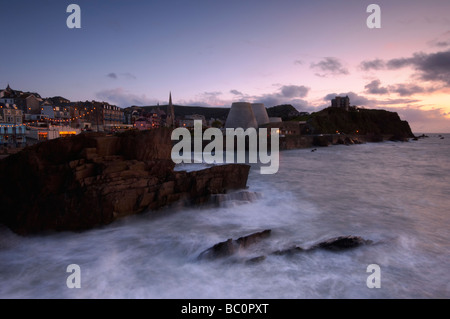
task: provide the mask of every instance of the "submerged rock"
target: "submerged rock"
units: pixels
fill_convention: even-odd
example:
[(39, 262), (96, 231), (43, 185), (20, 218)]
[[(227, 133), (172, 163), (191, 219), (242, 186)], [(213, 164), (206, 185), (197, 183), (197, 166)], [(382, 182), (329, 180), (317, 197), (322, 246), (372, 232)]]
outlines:
[(326, 147), (330, 145), (332, 145), (331, 144), (330, 140), (328, 136), (320, 135), (313, 137), (313, 145), (315, 146)]
[[(352, 249), (363, 245), (372, 243), (372, 241), (363, 239), (362, 237), (356, 236), (340, 236), (323, 241), (308, 248), (304, 248), (297, 246), (293, 246), (289, 248), (278, 250), (251, 258), (245, 261), (246, 264), (258, 263), (265, 260), (267, 255), (290, 257), (300, 253), (312, 252), (321, 249), (331, 251), (342, 251)], [(266, 231), (256, 233), (237, 239), (238, 240), (228, 239), (227, 241), (221, 242), (202, 252), (198, 257), (199, 260), (213, 260), (225, 257), (229, 257), (235, 255), (239, 252), (246, 250), (247, 254), (252, 252), (247, 250), (251, 246), (270, 236), (271, 230), (264, 230)]]
[(259, 256), (252, 258), (245, 261), (245, 262), (247, 265), (256, 264), (261, 262), (265, 260), (266, 258), (266, 256)]
[(362, 245), (371, 243), (371, 241), (362, 238), (357, 236), (339, 236), (341, 237), (332, 238), (314, 245), (309, 248), (304, 248), (297, 246), (292, 247), (287, 249), (279, 250), (272, 253), (272, 255), (287, 256), (291, 256), (295, 254), (306, 252), (310, 252), (318, 249), (322, 249), (332, 251), (341, 251), (350, 249), (355, 248)]
[(198, 257), (198, 259), (203, 260), (203, 259), (210, 260), (231, 256), (235, 254), (240, 251), (244, 250), (266, 238), (270, 237), (271, 229), (260, 232), (254, 233), (250, 235), (238, 238), (237, 240), (229, 239), (227, 241), (221, 242), (202, 252)]
[(355, 248), (362, 245), (372, 242), (357, 236), (339, 236), (341, 237), (332, 238), (320, 243), (315, 245), (307, 250), (322, 249), (333, 251), (340, 251)]

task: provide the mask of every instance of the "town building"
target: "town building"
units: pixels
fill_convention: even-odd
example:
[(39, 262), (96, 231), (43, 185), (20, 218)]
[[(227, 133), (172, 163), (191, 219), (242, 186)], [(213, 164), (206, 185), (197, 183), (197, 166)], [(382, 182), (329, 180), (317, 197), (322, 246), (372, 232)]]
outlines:
[(80, 134), (81, 130), (78, 128), (73, 128), (68, 125), (54, 125), (48, 124), (50, 125), (44, 125), (30, 126), (28, 127), (27, 136), (29, 140), (33, 140), (41, 142), (58, 138), (63, 138), (72, 136)]
[(340, 108), (345, 110), (348, 111), (350, 110), (350, 100), (348, 96), (343, 97), (337, 96), (335, 98), (331, 100), (331, 106), (334, 107)]
[(0, 145), (18, 147), (26, 144), (26, 127), (23, 123), (23, 115), (22, 110), (18, 109), (17, 106), (3, 103), (0, 103)]
[(82, 117), (86, 122), (90, 122), (93, 130), (98, 131), (115, 131), (117, 127), (124, 125), (124, 113), (123, 109), (114, 105), (104, 102), (98, 102), (96, 101), (88, 102), (87, 101), (82, 103), (83, 107), (79, 112), (81, 113), (80, 117)]
[(48, 101), (44, 101), (44, 102), (41, 106), (41, 110), (40, 114), (43, 116), (41, 118), (55, 119), (55, 113), (53, 105)]
[(160, 119), (157, 113), (145, 113), (144, 115), (139, 118), (134, 122), (133, 127), (139, 130), (146, 130), (150, 129), (159, 128), (160, 126)]
[(14, 105), (24, 113), (40, 114), (40, 105), (43, 101), (40, 95), (36, 93), (26, 92), (11, 89), (10, 85), (8, 84), (7, 88), (1, 91), (0, 92), (0, 102), (5, 104)]
[(182, 127), (189, 128), (193, 128), (194, 126), (194, 121), (202, 121), (202, 126), (207, 126), (207, 122), (205, 117), (206, 116), (197, 114), (193, 114), (191, 115), (187, 115), (177, 120), (177, 126)]
[(261, 126), (267, 128), (269, 132), (272, 128), (274, 128), (278, 129), (278, 134), (282, 137), (288, 136), (291, 135), (302, 135), (302, 134), (307, 123), (304, 121), (282, 121), (278, 122), (272, 122)]

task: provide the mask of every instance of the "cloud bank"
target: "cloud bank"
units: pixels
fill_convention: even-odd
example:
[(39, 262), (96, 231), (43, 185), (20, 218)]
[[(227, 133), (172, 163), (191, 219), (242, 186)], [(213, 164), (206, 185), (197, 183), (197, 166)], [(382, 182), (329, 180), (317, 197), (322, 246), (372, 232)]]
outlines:
[(315, 73), (316, 76), (322, 77), (335, 76), (347, 75), (350, 73), (349, 72), (337, 58), (333, 57), (325, 57), (324, 59), (317, 63), (311, 63), (310, 68), (316, 70), (321, 73)]
[(433, 53), (416, 53), (409, 57), (404, 57), (387, 60), (376, 59), (361, 62), (360, 67), (363, 71), (378, 70), (396, 70), (407, 67), (411, 67), (415, 72), (413, 76), (418, 79), (424, 81), (438, 82), (446, 85), (450, 85), (450, 50)]
[(114, 105), (121, 107), (128, 107), (133, 105), (140, 106), (153, 105), (159, 102), (155, 99), (149, 98), (144, 95), (138, 95), (130, 92), (124, 89), (119, 87), (119, 88), (103, 90), (98, 92), (95, 94), (96, 98), (101, 100), (106, 101)]

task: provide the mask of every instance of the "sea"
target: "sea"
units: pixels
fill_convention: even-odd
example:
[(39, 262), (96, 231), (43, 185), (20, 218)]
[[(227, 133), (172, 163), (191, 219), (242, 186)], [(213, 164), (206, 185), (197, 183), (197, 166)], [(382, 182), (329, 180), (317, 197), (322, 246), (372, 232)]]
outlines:
[[(51, 233), (22, 237), (15, 234), (5, 227), (0, 228), (0, 298), (38, 299), (42, 298), (205, 299), (450, 299), (450, 134), (428, 134), (428, 138), (405, 142), (388, 142), (346, 146), (342, 145), (311, 149), (281, 151), (279, 171), (272, 175), (262, 175), (257, 164), (252, 164), (246, 192), (258, 195), (222, 201), (219, 205), (207, 205), (196, 207), (171, 207), (121, 219), (109, 225), (88, 231)], [(235, 239), (267, 229), (271, 229), (271, 236), (228, 259), (199, 260), (198, 256), (207, 249), (230, 238)], [(359, 236), (371, 242), (349, 250), (333, 251), (319, 249), (291, 254), (276, 254), (272, 252), (295, 247), (309, 248), (320, 242), (340, 236)], [(206, 164), (179, 164), (178, 170), (192, 170), (204, 168)], [(267, 256), (254, 262), (247, 261), (256, 256)], [(76, 271), (69, 265), (77, 265)]]

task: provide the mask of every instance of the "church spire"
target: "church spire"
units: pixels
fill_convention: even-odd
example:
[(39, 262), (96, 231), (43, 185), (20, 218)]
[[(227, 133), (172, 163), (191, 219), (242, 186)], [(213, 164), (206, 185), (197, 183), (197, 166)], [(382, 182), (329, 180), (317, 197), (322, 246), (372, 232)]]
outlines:
[(171, 92), (170, 90), (169, 97), (169, 102), (167, 116), (166, 121), (166, 125), (169, 127), (174, 127), (175, 125), (175, 121), (174, 108), (172, 103), (172, 99)]

